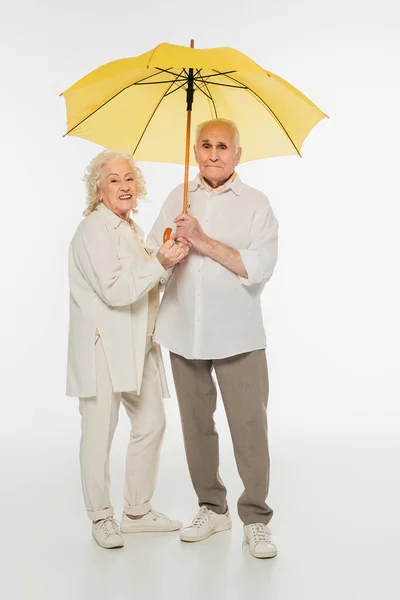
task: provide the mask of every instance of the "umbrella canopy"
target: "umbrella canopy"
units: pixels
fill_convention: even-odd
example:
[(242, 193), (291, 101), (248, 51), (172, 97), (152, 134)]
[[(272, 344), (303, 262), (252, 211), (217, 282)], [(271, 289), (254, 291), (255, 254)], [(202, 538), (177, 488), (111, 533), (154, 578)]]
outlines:
[[(189, 129), (189, 135), (200, 122), (219, 117), (233, 120), (239, 128), (243, 150), (241, 162), (277, 156), (300, 154), (302, 144), (310, 131), (326, 115), (299, 91), (284, 80), (261, 67), (239, 51), (230, 48), (198, 49), (163, 43), (152, 50), (137, 57), (117, 60), (97, 68), (63, 92), (67, 109), (67, 135), (84, 138), (108, 148), (130, 151), (137, 161), (151, 161), (185, 164), (185, 153), (187, 122), (186, 109), (191, 110), (188, 103), (193, 101), (193, 112)], [(190, 148), (189, 163), (195, 164), (193, 152)], [(187, 92), (188, 86), (192, 91), (190, 98)]]

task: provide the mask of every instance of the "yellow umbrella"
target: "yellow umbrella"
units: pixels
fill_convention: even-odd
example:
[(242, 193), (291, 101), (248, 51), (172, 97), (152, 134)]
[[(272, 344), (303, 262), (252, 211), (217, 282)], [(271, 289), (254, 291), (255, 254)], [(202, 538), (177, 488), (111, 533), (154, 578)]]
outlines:
[(294, 87), (276, 75), (265, 70), (245, 55), (232, 48), (194, 49), (193, 39), (189, 48), (165, 43), (140, 56), (113, 61), (94, 70), (63, 92), (67, 109), (67, 135), (84, 138), (109, 148), (130, 151), (137, 161), (153, 161), (185, 164), (184, 212), (187, 212), (188, 166), (196, 163), (190, 144), (191, 134), (199, 122), (219, 117), (234, 120), (241, 132), (242, 162), (262, 158), (298, 154), (307, 135), (316, 124), (327, 115)]

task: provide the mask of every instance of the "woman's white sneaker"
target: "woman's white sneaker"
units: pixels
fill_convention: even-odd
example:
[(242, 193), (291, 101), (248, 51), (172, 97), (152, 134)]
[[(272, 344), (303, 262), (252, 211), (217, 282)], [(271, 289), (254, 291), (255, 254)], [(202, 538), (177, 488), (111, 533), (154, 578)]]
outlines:
[(121, 522), (121, 531), (124, 533), (160, 532), (169, 532), (178, 530), (182, 527), (182, 523), (176, 520), (172, 520), (164, 514), (151, 510), (149, 512), (139, 519), (132, 519), (124, 513)]
[(180, 536), (181, 541), (190, 542), (196, 542), (204, 540), (211, 536), (212, 534), (224, 531), (230, 529), (232, 525), (231, 520), (228, 514), (218, 514), (210, 510), (206, 507), (202, 507), (198, 512), (195, 518), (193, 519), (192, 524), (182, 529)]
[(254, 557), (259, 558), (274, 558), (277, 554), (277, 547), (272, 541), (270, 531), (266, 524), (262, 523), (254, 523), (244, 526), (244, 535), (242, 547), (248, 546), (250, 554)]
[(92, 532), (93, 537), (99, 546), (109, 549), (116, 548), (124, 546), (124, 541), (117, 523), (112, 516), (95, 523), (93, 523)]

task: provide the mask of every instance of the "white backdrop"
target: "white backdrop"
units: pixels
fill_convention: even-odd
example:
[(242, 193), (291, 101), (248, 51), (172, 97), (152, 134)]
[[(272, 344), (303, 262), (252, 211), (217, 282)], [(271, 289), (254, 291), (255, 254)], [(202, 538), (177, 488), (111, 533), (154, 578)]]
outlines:
[[(2, 4), (0, 11), (1, 91), (0, 97), (1, 135), (0, 235), (1, 277), (1, 385), (2, 399), (1, 438), (5, 448), (14, 450), (24, 440), (26, 455), (38, 439), (46, 439), (48, 453), (58, 444), (67, 445), (68, 453), (75, 453), (79, 427), (75, 400), (64, 398), (68, 311), (67, 249), (84, 207), (83, 169), (100, 148), (81, 139), (61, 137), (65, 130), (65, 106), (58, 94), (86, 73), (107, 61), (143, 53), (162, 41), (186, 45), (193, 37), (197, 47), (232, 46), (295, 85), (331, 117), (318, 125), (303, 145), (303, 158), (281, 158), (245, 164), (238, 169), (243, 180), (267, 193), (280, 223), (280, 251), (277, 269), (263, 296), (271, 388), (269, 417), (272, 443), (278, 448), (303, 437), (316, 445), (324, 440), (360, 444), (372, 449), (377, 440), (398, 455), (399, 394), (399, 197), (398, 174), (400, 127), (399, 59), (400, 51), (399, 6), (397, 0), (229, 0), (217, 2), (106, 0), (24, 1)], [(147, 232), (168, 192), (182, 180), (182, 167), (148, 163), (142, 165), (148, 184), (148, 202), (143, 202), (138, 222)], [(165, 457), (172, 456), (175, 441), (182, 451), (178, 416), (171, 399)], [(230, 448), (221, 412), (222, 444)], [(171, 468), (166, 457), (163, 469)]]
[[(280, 254), (277, 269), (262, 298), (268, 338), (271, 382), (271, 417), (275, 427), (325, 435), (354, 435), (366, 429), (385, 435), (394, 429), (399, 412), (398, 351), (399, 330), (398, 241), (399, 194), (398, 190), (399, 90), (399, 8), (394, 0), (375, 2), (362, 0), (251, 2), (223, 1), (208, 7), (177, 0), (166, 3), (70, 1), (67, 5), (43, 0), (11, 4), (2, 8), (1, 57), (1, 149), (2, 157), (1, 212), (2, 381), (4, 404), (1, 430), (41, 427), (72, 402), (62, 399), (64, 389), (68, 294), (66, 270), (67, 248), (84, 206), (83, 169), (99, 147), (81, 139), (61, 137), (65, 130), (65, 107), (60, 92), (96, 66), (113, 59), (140, 54), (161, 41), (185, 44), (193, 37), (198, 47), (233, 46), (298, 87), (330, 116), (313, 131), (303, 146), (303, 158), (281, 158), (247, 163), (238, 170), (246, 182), (267, 192), (280, 223)], [(144, 205), (139, 220), (147, 231), (168, 191), (182, 180), (181, 167), (148, 163), (142, 165), (148, 182), (149, 204)]]

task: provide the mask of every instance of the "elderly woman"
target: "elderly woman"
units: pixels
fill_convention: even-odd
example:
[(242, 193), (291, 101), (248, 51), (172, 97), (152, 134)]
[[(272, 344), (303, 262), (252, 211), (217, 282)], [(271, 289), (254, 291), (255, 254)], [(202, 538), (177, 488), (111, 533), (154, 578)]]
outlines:
[[(159, 301), (159, 285), (168, 278), (166, 270), (182, 261), (189, 251), (183, 244), (170, 240), (163, 244), (157, 253), (151, 254), (144, 248), (142, 232), (130, 217), (137, 204), (137, 199), (145, 195), (145, 184), (141, 173), (129, 154), (104, 151), (90, 163), (85, 176), (88, 198), (86, 210), (71, 243), (69, 257), (70, 303), (70, 319), (67, 386), (67, 395), (79, 397), (82, 428), (80, 455), (83, 492), (88, 514), (93, 523), (93, 538), (104, 548), (122, 547), (124, 542), (121, 534), (148, 531), (172, 531), (180, 528), (181, 524), (152, 509), (151, 500), (154, 491), (160, 450), (165, 426), (163, 399), (168, 393), (160, 348), (151, 340)], [(111, 442), (117, 424), (120, 401), (124, 406), (132, 426), (126, 462), (124, 513), (119, 531), (109, 497), (109, 458)]]

